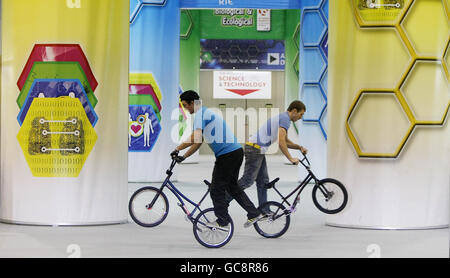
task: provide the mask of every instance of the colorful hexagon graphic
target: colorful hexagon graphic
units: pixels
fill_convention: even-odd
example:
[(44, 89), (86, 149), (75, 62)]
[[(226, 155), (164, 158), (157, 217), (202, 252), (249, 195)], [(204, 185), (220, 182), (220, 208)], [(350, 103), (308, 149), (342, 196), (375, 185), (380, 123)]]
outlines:
[(79, 44), (35, 44), (33, 49), (25, 66), (21, 74), (17, 83), (19, 90), (22, 90), (27, 78), (29, 75), (34, 62), (78, 62), (83, 70), (92, 89), (92, 92), (96, 90), (98, 83), (89, 65), (89, 63), (84, 53), (81, 48)]
[(91, 124), (79, 99), (70, 97), (59, 97), (57, 98), (35, 98), (32, 103), (17, 136), (20, 145), (33, 176), (38, 177), (78, 177), (86, 159), (97, 141), (97, 135)]
[(327, 28), (326, 21), (322, 17), (322, 16), (318, 10), (307, 10), (305, 9), (302, 16), (302, 24), (301, 26), (302, 30), (301, 34), (302, 38), (302, 42), (305, 47), (312, 46), (317, 46), (319, 45), (324, 33), (325, 33)]
[(414, 128), (414, 120), (409, 113), (405, 112), (410, 109), (405, 106), (398, 98), (396, 92), (387, 90), (362, 90), (351, 107), (347, 120), (346, 127), (348, 135), (359, 157), (396, 158), (401, 152), (412, 132)]
[(129, 105), (129, 131), (128, 150), (131, 152), (150, 152), (154, 146), (156, 142), (161, 131), (161, 126), (156, 114), (151, 105)]
[(85, 90), (90, 103), (95, 108), (97, 103), (97, 99), (94, 94), (91, 88), (88, 80), (82, 68), (78, 62), (34, 62), (34, 63), (26, 80), (17, 100), (17, 103), (20, 109), (25, 102), (35, 79), (79, 79)]
[(130, 84), (129, 87), (129, 94), (132, 95), (150, 95), (155, 103), (157, 112), (159, 112), (163, 109), (162, 108), (159, 98), (157, 97), (155, 92), (152, 86), (148, 85), (144, 85)]
[(95, 127), (98, 117), (89, 101), (86, 93), (81, 83), (78, 79), (35, 79), (28, 94), (24, 104), (21, 109), (17, 119), (18, 119), (20, 126), (23, 122), (35, 97), (36, 98), (55, 98), (63, 96), (70, 96), (79, 99), (92, 126)]
[(413, 0), (350, 0), (352, 1), (354, 13), (358, 23), (362, 27), (375, 27), (394, 26), (399, 23), (410, 6)]
[(445, 50), (450, 33), (450, 22), (445, 12), (443, 0), (415, 0), (412, 5), (401, 24), (409, 40), (413, 46), (416, 52), (420, 56), (430, 56), (440, 58)]
[(418, 125), (442, 125), (444, 122), (450, 106), (450, 86), (445, 73), (441, 62), (437, 61), (425, 61), (417, 60), (409, 71), (405, 80), (400, 89), (411, 109)]
[(162, 100), (162, 94), (159, 86), (157, 82), (152, 73), (130, 73), (129, 80), (129, 84), (140, 85), (150, 85), (153, 89), (157, 97), (161, 102)]
[(326, 21), (327, 20), (328, 22), (329, 10), (329, 5), (328, 0), (323, 0), (320, 7), (320, 11), (321, 11)]

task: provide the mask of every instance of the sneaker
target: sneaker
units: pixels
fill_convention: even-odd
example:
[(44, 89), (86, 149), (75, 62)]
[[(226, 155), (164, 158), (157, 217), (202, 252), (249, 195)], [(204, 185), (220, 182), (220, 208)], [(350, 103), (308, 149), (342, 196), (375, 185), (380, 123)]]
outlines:
[(230, 227), (230, 223), (229, 223), (226, 225), (220, 225), (217, 221), (217, 220), (213, 222), (206, 223), (206, 227), (213, 229), (220, 229), (222, 231), (229, 231)]
[(244, 222), (244, 228), (247, 228), (251, 226), (255, 223), (262, 219), (262, 218), (267, 217), (263, 214), (261, 214), (256, 217), (250, 219), (249, 218), (245, 224)]

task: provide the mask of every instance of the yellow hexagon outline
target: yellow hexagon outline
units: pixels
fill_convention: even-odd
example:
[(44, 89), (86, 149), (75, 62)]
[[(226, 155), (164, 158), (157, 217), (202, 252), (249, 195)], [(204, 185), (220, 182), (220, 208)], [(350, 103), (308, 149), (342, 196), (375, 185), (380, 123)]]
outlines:
[[(436, 62), (441, 63), (439, 64), (444, 65), (444, 63), (438, 59), (417, 59), (413, 61), (413, 62), (409, 67), (406, 73), (403, 75), (401, 80), (396, 89), (407, 104), (406, 98), (403, 95), (401, 88), (404, 84), (405, 83), (407, 78), (412, 71), (417, 61)], [(415, 123), (416, 125), (427, 126), (442, 126), (444, 123), (448, 113), (450, 106), (450, 98), (446, 108), (441, 120), (437, 121), (422, 121), (415, 119)], [(445, 67), (444, 70), (445, 72)]]
[[(361, 89), (351, 105), (351, 107), (346, 119), (346, 130), (350, 140), (358, 156), (364, 158), (397, 158), (403, 149), (414, 130), (415, 126), (415, 120), (411, 111), (405, 100), (398, 90), (386, 89)], [(385, 93), (394, 94), (402, 108), (407, 117), (410, 122), (410, 125), (406, 134), (402, 139), (399, 145), (394, 153), (381, 153), (363, 152), (360, 147), (360, 145), (353, 132), (350, 126), (349, 122), (350, 118), (361, 98), (364, 93), (370, 93), (374, 94), (379, 93)]]
[(450, 65), (447, 64), (447, 60), (446, 59), (447, 55), (450, 55), (450, 35), (447, 42), (446, 50), (445, 50), (443, 55), (441, 59), (442, 59), (442, 64), (444, 68), (444, 71), (447, 77), (447, 81), (450, 81), (450, 71), (449, 69)]
[(361, 17), (355, 4), (355, 1), (351, 0), (350, 0), (352, 5), (353, 11), (358, 24), (361, 28), (386, 27), (394, 27), (398, 26), (403, 19), (405, 15), (415, 0), (412, 0), (404, 10), (403, 13), (398, 16), (395, 23), (388, 23), (384, 24), (378, 23), (365, 23), (363, 19)]
[[(357, 10), (354, 1), (351, 2), (356, 20), (360, 28), (396, 28), (401, 40), (407, 48), (412, 58), (410, 65), (407, 70), (402, 76), (398, 85), (394, 90), (388, 89), (366, 89), (360, 90), (351, 107), (346, 120), (346, 130), (352, 144), (359, 157), (384, 158), (396, 158), (400, 153), (412, 133), (417, 125), (422, 126), (442, 126), (444, 123), (449, 111), (450, 105), (450, 101), (440, 122), (434, 121), (417, 121), (407, 103), (406, 99), (401, 93), (400, 88), (408, 76), (417, 60), (430, 61), (439, 61), (439, 57), (427, 56), (419, 56), (416, 52), (405, 31), (402, 26), (402, 24), (412, 6), (417, 0), (412, 0), (403, 12), (396, 23), (383, 24), (377, 23), (364, 23)], [(362, 152), (356, 139), (351, 130), (349, 123), (349, 119), (361, 96), (365, 92), (394, 93), (411, 123), (411, 125), (408, 133), (394, 154), (366, 153)], [(450, 65), (446, 65), (445, 57), (449, 54), (450, 36), (447, 42), (447, 47), (441, 58), (441, 63), (443, 66), (448, 82), (450, 81)], [(450, 20), (450, 8), (448, 2), (443, 0), (442, 1), (448, 20)]]
[[(404, 20), (409, 12), (409, 11), (416, 2), (416, 0), (412, 0), (410, 4), (406, 10), (405, 8), (405, 12), (402, 16), (400, 20), (395, 26), (395, 27), (398, 31), (403, 41), (407, 47), (410, 52), (411, 56), (415, 59), (414, 60), (418, 59), (425, 60), (435, 60), (439, 58), (436, 56), (419, 55), (416, 51), (409, 38), (405, 30), (402, 26)], [(446, 12), (448, 8), (445, 0), (440, 0), (443, 5)], [(447, 11), (447, 20), (450, 21), (449, 14)]]

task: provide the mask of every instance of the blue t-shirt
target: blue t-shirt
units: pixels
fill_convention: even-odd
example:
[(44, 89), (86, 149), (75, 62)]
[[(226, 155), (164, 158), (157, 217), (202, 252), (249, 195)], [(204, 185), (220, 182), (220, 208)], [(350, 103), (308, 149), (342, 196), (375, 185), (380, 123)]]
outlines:
[(206, 107), (202, 106), (201, 110), (200, 110), (195, 113), (193, 130), (201, 129), (203, 136), (205, 142), (209, 144), (216, 157), (226, 154), (241, 148), (241, 145), (237, 141), (237, 139), (222, 117), (218, 115)]
[(261, 146), (261, 152), (266, 152), (270, 145), (276, 141), (278, 136), (278, 128), (281, 127), (287, 130), (289, 129), (291, 121), (288, 112), (284, 112), (271, 118), (262, 126), (260, 128), (257, 133), (250, 137), (249, 140), (251, 143), (255, 143)]

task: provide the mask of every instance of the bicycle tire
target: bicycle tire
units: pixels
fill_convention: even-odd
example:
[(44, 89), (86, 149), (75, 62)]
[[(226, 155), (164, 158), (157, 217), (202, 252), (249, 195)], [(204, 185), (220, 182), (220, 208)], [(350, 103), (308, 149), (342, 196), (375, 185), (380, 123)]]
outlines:
[[(285, 207), (281, 204), (277, 202), (273, 201), (269, 201), (262, 204), (258, 209), (261, 211), (266, 211), (267, 209), (274, 213), (278, 212), (277, 214), (272, 215), (265, 219), (262, 219), (258, 221), (253, 225), (256, 231), (262, 236), (266, 238), (277, 238), (283, 235), (288, 230), (290, 223), (290, 215), (285, 213)], [(275, 227), (274, 223), (281, 224), (281, 229), (275, 229), (276, 232), (270, 232), (270, 229)]]
[[(315, 205), (319, 210), (327, 214), (335, 214), (341, 212), (345, 207), (347, 203), (348, 199), (348, 194), (344, 185), (339, 181), (335, 179), (329, 178), (319, 180), (313, 188), (312, 193), (312, 198)], [(327, 186), (324, 184), (332, 184), (336, 186), (341, 190), (342, 194), (342, 202), (337, 201), (338, 205), (336, 209), (331, 209), (327, 208), (320, 203), (319, 200), (321, 198), (325, 198), (325, 199), (328, 204), (328, 200), (327, 197), (323, 195), (322, 191), (319, 188), (322, 186)], [(319, 198), (317, 194), (321, 194)]]
[[(149, 186), (143, 187), (139, 189), (131, 196), (128, 207), (130, 215), (134, 222), (139, 225), (145, 227), (154, 227), (162, 223), (166, 218), (168, 214), (169, 210), (169, 203), (166, 195), (157, 188)], [(162, 212), (161, 216), (154, 221), (145, 221), (141, 219), (140, 215), (138, 215), (136, 209), (138, 207), (143, 210), (142, 214), (149, 215), (144, 213), (147, 209), (150, 212), (153, 208), (149, 209), (144, 206), (148, 204), (153, 200), (154, 196), (159, 193), (160, 194), (158, 198), (154, 204), (162, 204)], [(145, 191), (155, 192), (153, 193), (147, 198), (142, 199), (144, 200), (139, 200), (139, 205), (137, 198)]]
[[(193, 228), (193, 232), (196, 239), (202, 246), (209, 248), (219, 248), (227, 244), (231, 239), (233, 235), (234, 231), (234, 224), (232, 219), (229, 224), (228, 231), (224, 231), (228, 228), (223, 228), (219, 227), (215, 228), (206, 227), (206, 223), (210, 223), (214, 222), (217, 218), (214, 213), (214, 208), (208, 208), (208, 209), (201, 211), (194, 221)], [(222, 235), (223, 239), (216, 243), (207, 240), (208, 233), (209, 235), (213, 234), (217, 237), (217, 235)]]

